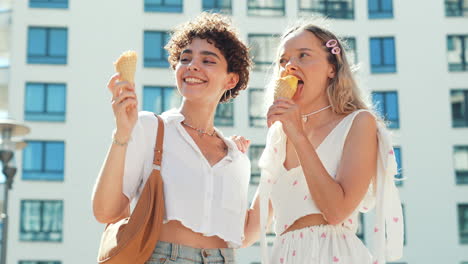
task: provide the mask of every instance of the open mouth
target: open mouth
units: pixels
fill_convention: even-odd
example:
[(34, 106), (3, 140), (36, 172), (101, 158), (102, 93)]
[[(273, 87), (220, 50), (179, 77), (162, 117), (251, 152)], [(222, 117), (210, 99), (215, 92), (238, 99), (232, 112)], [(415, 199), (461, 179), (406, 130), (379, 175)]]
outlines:
[(200, 84), (205, 83), (207, 82), (203, 80), (198, 78), (192, 77), (187, 77), (183, 79), (184, 82), (188, 84)]
[(297, 89), (292, 99), (295, 100), (301, 97), (303, 89), (304, 83), (304, 81), (299, 79), (298, 82)]

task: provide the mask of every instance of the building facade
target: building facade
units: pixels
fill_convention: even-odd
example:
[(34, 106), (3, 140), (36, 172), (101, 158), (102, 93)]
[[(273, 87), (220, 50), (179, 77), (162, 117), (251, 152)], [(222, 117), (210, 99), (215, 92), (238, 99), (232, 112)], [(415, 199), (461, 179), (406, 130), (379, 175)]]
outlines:
[[(31, 132), (27, 137), (28, 147), (16, 156), (18, 171), (10, 197), (10, 215), (7, 263), (22, 264), (66, 264), (95, 262), (102, 226), (94, 220), (91, 205), (92, 188), (109, 146), (114, 125), (109, 95), (105, 86), (113, 71), (112, 63), (123, 50), (134, 49), (140, 54), (136, 77), (136, 85), (141, 109), (159, 113), (177, 105), (179, 101), (172, 72), (169, 68), (163, 48), (171, 28), (205, 10), (214, 10), (231, 16), (242, 37), (251, 47), (256, 65), (252, 73), (249, 88), (231, 103), (218, 106), (215, 123), (226, 135), (244, 135), (253, 141), (248, 153), (252, 161), (250, 200), (258, 184), (259, 173), (256, 162), (264, 147), (266, 132), (263, 104), (264, 89), (277, 42), (277, 38), (291, 21), (318, 13), (332, 18), (332, 29), (348, 41), (350, 59), (359, 65), (358, 77), (362, 88), (370, 92), (377, 109), (386, 119), (395, 136), (395, 150), (400, 169), (398, 177), (407, 179), (398, 184), (404, 208), (406, 227), (404, 258), (397, 263), (468, 263), (468, 0), (411, 1), (395, 0), (219, 0), (148, 0), (126, 1), (23, 0), (0, 2), (10, 8), (0, 8), (0, 107), (7, 108), (10, 115), (31, 127)], [(237, 251), (239, 263), (259, 263), (260, 249), (257, 245)], [(368, 244), (372, 217), (363, 216), (359, 236)]]

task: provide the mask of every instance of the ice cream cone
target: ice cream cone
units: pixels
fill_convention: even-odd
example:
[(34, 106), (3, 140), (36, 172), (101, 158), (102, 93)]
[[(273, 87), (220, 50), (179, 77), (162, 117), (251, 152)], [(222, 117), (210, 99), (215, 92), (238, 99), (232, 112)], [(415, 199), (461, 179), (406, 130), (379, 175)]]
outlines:
[(290, 75), (288, 75), (277, 80), (276, 82), (274, 94), (274, 98), (275, 100), (279, 98), (280, 97), (284, 97), (290, 99), (293, 97), (296, 92), (299, 79), (297, 77)]
[(136, 69), (137, 55), (135, 51), (127, 51), (123, 53), (122, 53), (120, 57), (114, 63), (116, 73), (117, 71), (120, 75), (120, 80), (123, 81), (127, 81), (133, 83), (134, 81), (134, 77)]

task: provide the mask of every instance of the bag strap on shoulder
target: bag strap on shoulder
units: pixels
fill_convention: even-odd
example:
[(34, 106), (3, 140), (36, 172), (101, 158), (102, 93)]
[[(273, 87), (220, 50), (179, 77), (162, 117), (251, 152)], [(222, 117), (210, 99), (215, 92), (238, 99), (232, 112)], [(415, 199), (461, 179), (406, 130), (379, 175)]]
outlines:
[(160, 116), (155, 114), (158, 120), (158, 129), (156, 137), (156, 141), (154, 151), (154, 157), (153, 164), (158, 166), (160, 167), (161, 165), (163, 149), (164, 128), (164, 123), (161, 117)]

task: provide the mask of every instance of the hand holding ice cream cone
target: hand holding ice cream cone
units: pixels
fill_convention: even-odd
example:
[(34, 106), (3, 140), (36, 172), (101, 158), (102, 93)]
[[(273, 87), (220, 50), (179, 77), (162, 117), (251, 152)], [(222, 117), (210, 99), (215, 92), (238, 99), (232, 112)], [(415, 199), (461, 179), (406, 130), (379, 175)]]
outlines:
[(131, 132), (138, 118), (138, 111), (137, 106), (138, 104), (134, 86), (134, 77), (136, 69), (137, 56), (135, 51), (126, 51), (114, 63), (115, 69), (117, 73), (111, 78), (108, 84), (108, 88), (112, 94), (112, 106), (114, 113), (117, 128), (115, 133), (114, 138), (120, 142), (126, 142), (129, 140)]

